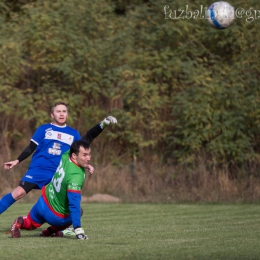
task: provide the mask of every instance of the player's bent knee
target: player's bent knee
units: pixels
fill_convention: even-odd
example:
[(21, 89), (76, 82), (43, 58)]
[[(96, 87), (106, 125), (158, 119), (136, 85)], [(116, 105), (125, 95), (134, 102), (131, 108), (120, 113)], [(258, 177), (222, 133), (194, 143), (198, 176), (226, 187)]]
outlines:
[(12, 193), (13, 198), (16, 200), (18, 200), (22, 198), (26, 195), (26, 191), (22, 188), (18, 186)]

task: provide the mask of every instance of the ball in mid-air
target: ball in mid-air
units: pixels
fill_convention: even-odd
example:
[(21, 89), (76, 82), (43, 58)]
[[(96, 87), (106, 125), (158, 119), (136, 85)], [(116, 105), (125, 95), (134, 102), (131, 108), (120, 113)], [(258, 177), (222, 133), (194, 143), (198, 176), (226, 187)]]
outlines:
[(206, 18), (210, 25), (218, 29), (224, 29), (230, 26), (233, 22), (235, 18), (235, 12), (234, 7), (229, 4), (228, 2), (223, 1), (219, 1), (210, 5), (206, 12)]

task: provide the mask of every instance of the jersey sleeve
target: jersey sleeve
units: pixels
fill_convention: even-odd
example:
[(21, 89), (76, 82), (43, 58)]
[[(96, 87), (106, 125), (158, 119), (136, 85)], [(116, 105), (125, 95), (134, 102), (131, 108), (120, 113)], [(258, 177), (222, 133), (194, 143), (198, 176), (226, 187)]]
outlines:
[(37, 144), (31, 141), (30, 142), (30, 143), (19, 156), (18, 158), (17, 158), (19, 162), (21, 162), (27, 158), (34, 152), (37, 147)]
[(87, 132), (82, 138), (81, 140), (85, 142), (89, 145), (91, 144), (91, 143), (103, 130), (100, 125), (101, 124), (97, 124), (97, 125), (93, 127), (89, 130)]
[(69, 208), (72, 220), (72, 224), (74, 228), (81, 227), (81, 211), (80, 206), (81, 198), (82, 180), (76, 179), (70, 179), (67, 186), (67, 195), (69, 202)]
[(79, 132), (77, 130), (74, 138), (74, 141), (77, 141), (81, 139), (81, 136)]
[(75, 193), (71, 191), (67, 191), (67, 194), (69, 202), (69, 208), (71, 216), (73, 228), (81, 227), (81, 212), (80, 205), (81, 197), (81, 193)]
[(35, 132), (32, 137), (31, 140), (33, 142), (38, 145), (39, 145), (40, 142), (44, 139), (45, 135), (45, 130), (43, 126), (40, 126)]

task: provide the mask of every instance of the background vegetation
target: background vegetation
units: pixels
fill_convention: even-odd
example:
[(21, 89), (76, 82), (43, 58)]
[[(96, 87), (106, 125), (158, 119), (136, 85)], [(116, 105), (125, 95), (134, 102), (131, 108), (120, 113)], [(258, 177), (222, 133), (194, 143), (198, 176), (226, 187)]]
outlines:
[[(92, 143), (93, 155), (92, 163), (96, 169), (96, 175), (86, 181), (86, 194), (101, 192), (120, 196), (126, 200), (174, 200), (204, 201), (257, 200), (260, 196), (259, 176), (260, 84), (259, 62), (260, 12), (260, 6), (258, 0), (238, 1), (228, 1), (235, 7), (248, 11), (240, 18), (236, 18), (232, 26), (224, 31), (211, 28), (205, 19), (196, 18), (186, 19), (176, 19), (168, 12), (180, 9), (194, 11), (210, 5), (212, 1), (200, 0), (189, 1), (139, 0), (130, 1), (116, 0), (61, 0), (53, 1), (8, 0), (0, 2), (0, 115), (2, 119), (0, 125), (1, 162), (15, 159), (29, 142), (31, 136), (39, 125), (50, 121), (49, 108), (55, 101), (62, 100), (70, 104), (69, 124), (83, 133), (110, 113), (118, 118), (119, 125), (108, 129)], [(16, 185), (28, 166), (28, 160), (9, 172), (1, 170), (1, 194)]]

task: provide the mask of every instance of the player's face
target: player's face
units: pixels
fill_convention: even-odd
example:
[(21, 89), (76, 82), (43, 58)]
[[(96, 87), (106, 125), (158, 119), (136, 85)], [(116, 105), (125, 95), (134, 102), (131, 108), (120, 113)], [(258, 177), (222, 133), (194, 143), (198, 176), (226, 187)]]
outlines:
[(51, 117), (52, 117), (54, 122), (53, 123), (57, 125), (62, 126), (66, 124), (66, 121), (68, 117), (68, 111), (66, 106), (64, 105), (57, 105), (54, 109), (52, 113), (51, 112)]
[(73, 158), (80, 167), (85, 167), (83, 168), (87, 167), (91, 158), (91, 150), (90, 148), (86, 149), (81, 146), (80, 147), (78, 155), (74, 154), (72, 154), (76, 157)]

